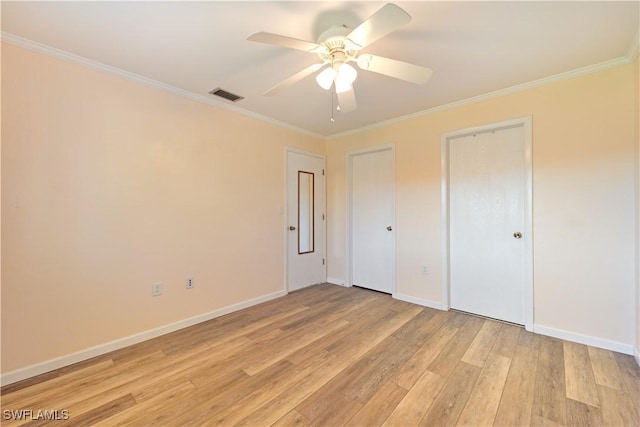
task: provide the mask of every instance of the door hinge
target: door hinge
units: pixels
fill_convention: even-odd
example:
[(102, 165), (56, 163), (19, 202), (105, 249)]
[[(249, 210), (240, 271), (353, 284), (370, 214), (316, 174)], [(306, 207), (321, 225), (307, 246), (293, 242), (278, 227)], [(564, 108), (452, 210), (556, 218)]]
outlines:
[(325, 214), (322, 214), (322, 220), (325, 220)]
[(323, 257), (322, 262), (322, 264), (325, 265), (325, 260)]
[(325, 171), (323, 168), (322, 170), (322, 174), (324, 177), (325, 173)]

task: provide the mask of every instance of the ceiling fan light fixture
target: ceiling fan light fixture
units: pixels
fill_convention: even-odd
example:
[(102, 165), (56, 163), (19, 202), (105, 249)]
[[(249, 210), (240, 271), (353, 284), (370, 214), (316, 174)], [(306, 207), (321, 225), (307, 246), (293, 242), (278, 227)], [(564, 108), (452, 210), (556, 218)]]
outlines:
[(329, 90), (332, 85), (337, 73), (332, 67), (327, 68), (317, 75), (316, 80), (319, 86), (325, 90)]
[(357, 72), (355, 68), (348, 64), (344, 63), (338, 67), (337, 77), (335, 77), (336, 85), (340, 84), (341, 85), (350, 85), (356, 80), (357, 76)]
[(356, 69), (349, 65), (344, 63), (338, 67), (338, 71), (334, 81), (335, 85), (336, 93), (342, 93), (351, 90), (353, 82), (357, 79), (357, 73)]

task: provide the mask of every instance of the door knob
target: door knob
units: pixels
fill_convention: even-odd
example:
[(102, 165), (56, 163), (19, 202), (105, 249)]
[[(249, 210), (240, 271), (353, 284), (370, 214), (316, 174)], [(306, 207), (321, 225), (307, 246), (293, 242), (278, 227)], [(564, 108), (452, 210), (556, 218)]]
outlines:
[(392, 231), (392, 226), (388, 226), (386, 227), (387, 231)]
[(289, 230), (293, 231), (297, 228), (295, 226), (289, 226)]
[(513, 233), (514, 238), (518, 239), (522, 238), (522, 233), (520, 232), (514, 232), (514, 235)]

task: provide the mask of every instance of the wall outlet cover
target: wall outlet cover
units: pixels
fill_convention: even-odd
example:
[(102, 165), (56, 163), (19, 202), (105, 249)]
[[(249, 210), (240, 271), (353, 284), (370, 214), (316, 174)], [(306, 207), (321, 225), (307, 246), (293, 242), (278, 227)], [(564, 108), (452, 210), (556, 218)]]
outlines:
[(162, 294), (163, 288), (162, 283), (158, 282), (152, 284), (152, 296), (158, 296)]

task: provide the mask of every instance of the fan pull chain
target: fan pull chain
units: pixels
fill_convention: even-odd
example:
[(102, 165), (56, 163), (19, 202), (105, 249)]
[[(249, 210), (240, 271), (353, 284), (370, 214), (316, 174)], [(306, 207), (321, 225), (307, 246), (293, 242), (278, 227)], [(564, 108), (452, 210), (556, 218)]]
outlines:
[(334, 95), (333, 91), (330, 91), (331, 97), (331, 116), (330, 120), (333, 124), (335, 122), (334, 117)]
[(336, 122), (333, 118), (333, 109), (334, 111), (333, 104), (333, 91), (329, 91), (329, 92), (331, 95), (331, 123), (335, 123)]

